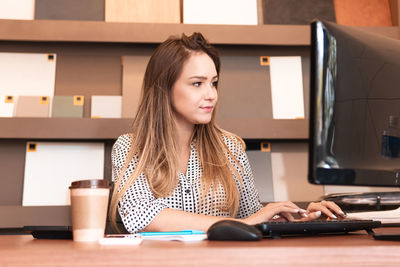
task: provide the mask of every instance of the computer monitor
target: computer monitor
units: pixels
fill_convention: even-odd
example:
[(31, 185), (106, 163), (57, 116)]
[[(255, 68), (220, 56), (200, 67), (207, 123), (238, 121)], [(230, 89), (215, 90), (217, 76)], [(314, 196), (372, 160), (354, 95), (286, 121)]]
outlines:
[(311, 26), (311, 34), (310, 109), (309, 182), (314, 184), (341, 185), (384, 186), (400, 187), (400, 41), (367, 32), (354, 27), (338, 25), (330, 22), (314, 21)]

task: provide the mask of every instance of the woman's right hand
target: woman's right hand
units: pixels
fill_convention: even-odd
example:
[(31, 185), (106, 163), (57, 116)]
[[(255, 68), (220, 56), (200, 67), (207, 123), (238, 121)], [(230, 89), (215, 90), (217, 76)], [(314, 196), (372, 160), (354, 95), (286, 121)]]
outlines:
[(293, 216), (293, 214), (299, 214), (301, 217), (309, 219), (315, 219), (322, 215), (318, 212), (306, 214), (307, 211), (298, 207), (298, 206), (293, 203), (289, 201), (285, 201), (283, 202), (278, 202), (270, 203), (263, 207), (261, 210), (247, 218), (243, 219), (243, 222), (252, 225), (269, 221), (293, 221), (297, 220)]

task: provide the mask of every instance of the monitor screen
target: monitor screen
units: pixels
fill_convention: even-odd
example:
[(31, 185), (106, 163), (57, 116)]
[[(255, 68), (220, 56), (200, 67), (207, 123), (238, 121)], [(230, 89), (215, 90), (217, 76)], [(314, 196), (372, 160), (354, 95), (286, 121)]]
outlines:
[(330, 22), (314, 21), (311, 26), (311, 36), (310, 109), (309, 182), (317, 184), (381, 186), (389, 186), (396, 187), (400, 186), (400, 54), (400, 40), (393, 39), (369, 33), (354, 27), (338, 25)]

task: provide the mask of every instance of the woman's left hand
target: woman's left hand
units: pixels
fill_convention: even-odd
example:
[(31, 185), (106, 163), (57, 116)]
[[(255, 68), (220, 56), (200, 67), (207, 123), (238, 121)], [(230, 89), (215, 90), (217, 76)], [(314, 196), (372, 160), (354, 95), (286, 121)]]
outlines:
[(323, 215), (331, 219), (338, 219), (338, 217), (342, 218), (346, 217), (346, 215), (341, 209), (338, 205), (331, 201), (323, 201), (319, 202), (314, 202), (310, 203), (307, 209), (306, 213), (307, 217), (302, 218), (301, 221), (306, 221), (320, 218)]

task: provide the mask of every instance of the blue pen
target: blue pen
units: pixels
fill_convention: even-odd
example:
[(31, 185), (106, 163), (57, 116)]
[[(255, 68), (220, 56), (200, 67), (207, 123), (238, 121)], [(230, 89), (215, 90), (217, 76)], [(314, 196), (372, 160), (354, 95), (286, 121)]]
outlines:
[(194, 230), (184, 230), (182, 231), (176, 231), (158, 232), (145, 232), (139, 233), (140, 235), (145, 236), (152, 236), (169, 235), (188, 235), (201, 234), (205, 234), (205, 232), (204, 231)]

